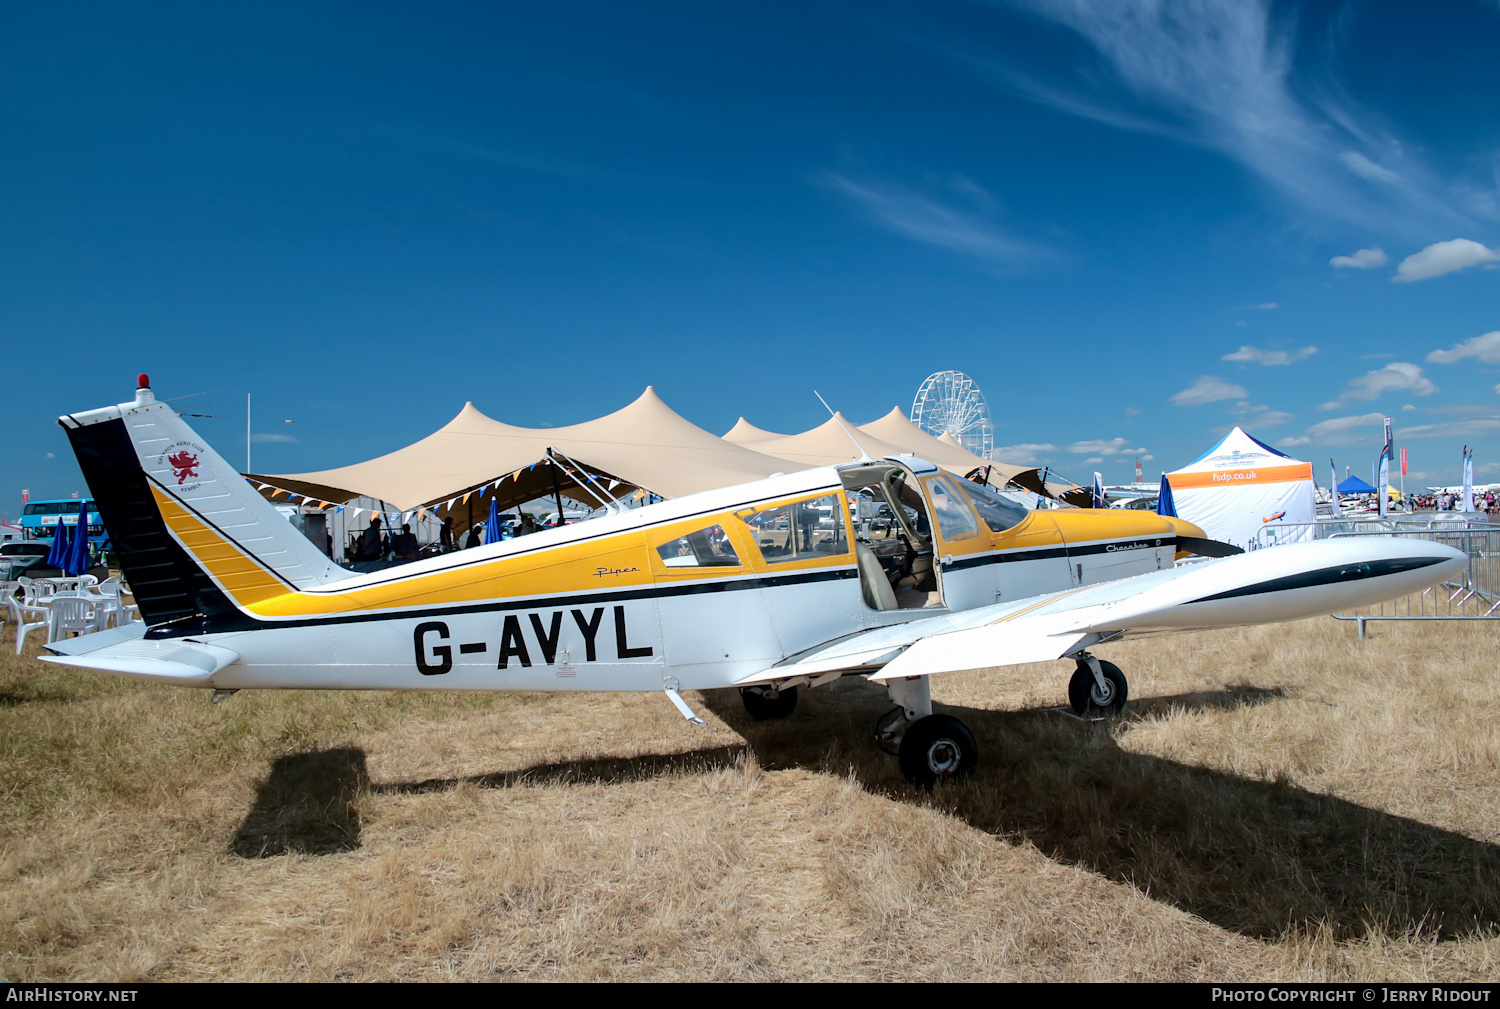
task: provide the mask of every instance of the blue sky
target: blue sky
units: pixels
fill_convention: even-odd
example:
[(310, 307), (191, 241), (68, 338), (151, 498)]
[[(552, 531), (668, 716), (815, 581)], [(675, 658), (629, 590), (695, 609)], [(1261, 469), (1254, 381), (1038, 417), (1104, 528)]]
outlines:
[(161, 397), (197, 394), (198, 429), (232, 460), (244, 459), (244, 394), (256, 396), (255, 469), (279, 473), (345, 464), (401, 446), (445, 423), (468, 399), (497, 419), (532, 425), (573, 423), (625, 405), (650, 383), (688, 419), (721, 434), (742, 414), (761, 427), (799, 431), (826, 419), (812, 389), (859, 422), (905, 407), (927, 373), (960, 368), (987, 391), (1003, 458), (1123, 481), (1139, 456), (1150, 475), (1191, 461), (1234, 422), (1299, 456), (1367, 472), (1388, 413), (1419, 482), (1456, 482), (1462, 443), (1477, 445), (1478, 472), (1500, 480), (1500, 104), (1494, 101), (1500, 10), (1495, 2), (1314, 4), (1028, 0), (1019, 3), (406, 5), (7, 5), (0, 17), (0, 332), (7, 366), (0, 502), (83, 489), (55, 416), (128, 398), (136, 371), (149, 371)]

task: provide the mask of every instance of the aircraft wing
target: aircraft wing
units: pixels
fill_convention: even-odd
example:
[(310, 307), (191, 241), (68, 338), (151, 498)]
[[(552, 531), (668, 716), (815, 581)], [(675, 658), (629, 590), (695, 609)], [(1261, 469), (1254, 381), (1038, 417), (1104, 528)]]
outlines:
[(240, 654), (221, 646), (179, 638), (160, 640), (145, 639), (145, 624), (136, 622), (118, 628), (53, 642), (45, 646), (55, 655), (39, 657), (41, 661), (117, 673), (181, 685), (209, 685), (212, 675), (237, 660)]
[(865, 672), (878, 680), (1055, 660), (1105, 639), (1287, 621), (1361, 607), (1422, 590), (1435, 583), (1460, 576), (1469, 566), (1466, 553), (1436, 542), (1382, 537), (1353, 537), (1275, 547), (1080, 588), (862, 631), (819, 645), (739, 682), (743, 685), (839, 671)]

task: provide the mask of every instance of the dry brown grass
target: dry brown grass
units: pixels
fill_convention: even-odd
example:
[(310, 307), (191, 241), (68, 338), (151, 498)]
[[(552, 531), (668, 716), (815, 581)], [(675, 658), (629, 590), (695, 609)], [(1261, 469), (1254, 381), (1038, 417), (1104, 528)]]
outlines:
[(1067, 667), (1057, 664), (938, 679), (935, 699), (976, 730), (985, 763), (975, 780), (928, 796), (907, 788), (891, 759), (867, 742), (885, 692), (853, 680), (807, 693), (786, 723), (750, 724), (732, 693), (691, 698), (711, 727), (695, 731), (658, 695), (242, 694), (211, 708), (205, 694), (63, 671), (11, 655), (7, 630), (0, 651), (0, 976), (25, 979), (1494, 979), (1500, 939), (1500, 682), (1493, 673), (1494, 626), (1376, 625), (1362, 644), (1351, 626), (1325, 621), (1139, 642), (1100, 649), (1132, 677), (1132, 714), (1112, 724), (1088, 726), (1043, 710), (1060, 701)]

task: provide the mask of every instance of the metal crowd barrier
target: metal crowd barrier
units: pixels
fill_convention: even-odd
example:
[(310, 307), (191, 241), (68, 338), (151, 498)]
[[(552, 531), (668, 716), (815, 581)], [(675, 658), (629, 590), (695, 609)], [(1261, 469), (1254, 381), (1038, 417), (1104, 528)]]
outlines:
[(1311, 523), (1287, 523), (1260, 530), (1252, 547), (1263, 548), (1281, 543), (1360, 536), (1383, 536), (1436, 541), (1462, 550), (1469, 558), (1468, 568), (1461, 576), (1414, 594), (1348, 613), (1331, 614), (1335, 619), (1357, 621), (1360, 638), (1364, 637), (1366, 623), (1373, 620), (1500, 620), (1500, 526), (1481, 513), (1437, 512), (1374, 518), (1321, 519)]

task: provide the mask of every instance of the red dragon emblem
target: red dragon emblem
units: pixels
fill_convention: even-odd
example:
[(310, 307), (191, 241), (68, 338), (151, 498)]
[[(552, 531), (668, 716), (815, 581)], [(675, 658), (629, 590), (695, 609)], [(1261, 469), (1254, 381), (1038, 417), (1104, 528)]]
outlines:
[(179, 485), (184, 484), (189, 478), (198, 476), (199, 457), (185, 449), (168, 456), (167, 460), (178, 480)]

